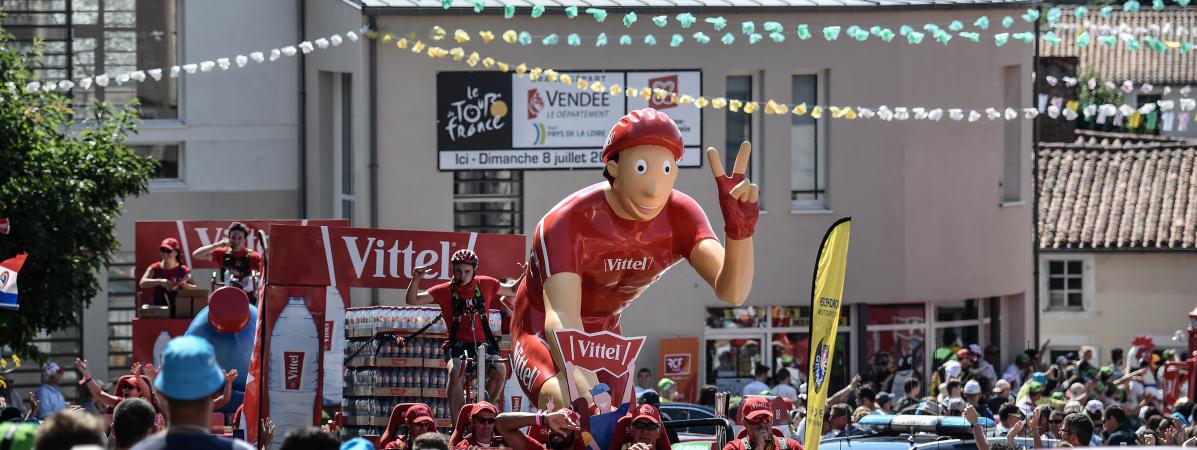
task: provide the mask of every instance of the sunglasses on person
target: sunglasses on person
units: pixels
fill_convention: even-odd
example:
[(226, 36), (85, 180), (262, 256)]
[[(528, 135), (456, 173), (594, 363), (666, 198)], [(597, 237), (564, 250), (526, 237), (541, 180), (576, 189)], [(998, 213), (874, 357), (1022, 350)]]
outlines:
[(748, 425), (768, 425), (772, 423), (771, 417), (762, 416), (761, 418), (754, 420), (749, 420), (745, 422)]
[(1064, 422), (1064, 420), (1062, 419), (1049, 419), (1049, 423), (1054, 424), (1059, 424)]
[(632, 423), (632, 427), (638, 430), (655, 431), (660, 430), (661, 426), (655, 423), (646, 421), (637, 421)]
[(160, 253), (167, 254), (165, 253), (170, 253), (174, 250), (167, 248), (163, 247), (165, 248), (160, 248)]
[(473, 420), (480, 423), (485, 424), (493, 424), (496, 422), (496, 418), (492, 417), (486, 418), (488, 417), (474, 417)]

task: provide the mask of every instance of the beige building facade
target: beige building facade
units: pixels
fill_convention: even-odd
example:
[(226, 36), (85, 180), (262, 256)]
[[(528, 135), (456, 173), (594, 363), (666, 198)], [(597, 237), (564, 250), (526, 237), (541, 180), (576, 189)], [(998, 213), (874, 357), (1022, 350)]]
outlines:
[(1197, 306), (1193, 273), (1197, 266), (1197, 225), (1193, 220), (1197, 207), (1197, 172), (1194, 167), (1197, 157), (1194, 141), (1180, 138), (1083, 131), (1077, 131), (1078, 141), (1065, 144), (1041, 144), (1039, 152), (1039, 280), (1041, 329), (1042, 339), (1050, 339), (1052, 353), (1075, 352), (1081, 344), (1096, 347), (1100, 363), (1107, 364), (1113, 349), (1127, 350), (1135, 336), (1150, 336), (1158, 347), (1188, 350), (1186, 338), (1175, 333), (1190, 326), (1187, 314)]

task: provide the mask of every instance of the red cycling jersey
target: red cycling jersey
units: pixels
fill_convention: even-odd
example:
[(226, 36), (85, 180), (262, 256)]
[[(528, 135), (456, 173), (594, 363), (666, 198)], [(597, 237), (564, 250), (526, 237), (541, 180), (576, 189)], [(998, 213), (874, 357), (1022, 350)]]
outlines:
[[(477, 293), (476, 286), (483, 299), (486, 311), (491, 309), (493, 300), (497, 298), (501, 286), (499, 280), (488, 276), (476, 275), (472, 281), (465, 286), (456, 286), (452, 281), (435, 285), (427, 291), (439, 306), (445, 319), (446, 323), (450, 323), (455, 314), (451, 289), (456, 288), (460, 300), (472, 304)], [(474, 316), (472, 325), (469, 320), (462, 320), (457, 329), (457, 341), (463, 343), (480, 343), (486, 340), (481, 316)]]
[(524, 281), (518, 289), (512, 323), (515, 375), (530, 399), (537, 402), (541, 385), (558, 372), (545, 342), (543, 284), (553, 274), (574, 273), (581, 277), (581, 317), (586, 332), (609, 331), (619, 333), (620, 313), (671, 266), (689, 256), (699, 241), (716, 238), (704, 212), (692, 198), (674, 189), (666, 204), (656, 217), (645, 222), (618, 217), (605, 198), (607, 182), (603, 181), (580, 190), (564, 199), (547, 213), (535, 229)]

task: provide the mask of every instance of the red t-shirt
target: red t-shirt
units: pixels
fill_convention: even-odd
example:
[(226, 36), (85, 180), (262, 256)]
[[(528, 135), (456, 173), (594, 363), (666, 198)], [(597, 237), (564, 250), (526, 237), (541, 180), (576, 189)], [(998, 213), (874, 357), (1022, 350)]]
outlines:
[[(153, 278), (165, 279), (172, 283), (176, 283), (190, 278), (190, 270), (186, 265), (180, 264), (173, 269), (164, 269), (160, 260), (151, 264), (150, 268), (150, 273)], [(154, 287), (154, 297), (153, 302), (157, 305), (167, 305), (169, 299), (173, 299), (176, 293), (160, 286)]]
[[(261, 255), (247, 248), (239, 251), (233, 251), (232, 256), (236, 258), (243, 258), (247, 251), (250, 253), (249, 258), (251, 270), (257, 271), (261, 271), (262, 265), (262, 260)], [(228, 252), (228, 247), (223, 247), (212, 250), (211, 255), (211, 259), (218, 264), (222, 264), (226, 253)]]
[(499, 436), (492, 436), (490, 443), (485, 445), (477, 442), (474, 438), (472, 434), (470, 434), (456, 444), (453, 448), (458, 449), (469, 449), (470, 447), (495, 448), (506, 447)]
[[(773, 445), (772, 450), (780, 450), (780, 440), (785, 439), (787, 446), (787, 450), (803, 450), (803, 445), (791, 438), (782, 438), (777, 436), (773, 436)], [(732, 439), (724, 446), (723, 450), (766, 450), (764, 449), (746, 449), (744, 443), (744, 439)]]
[[(474, 287), (478, 286), (487, 312), (491, 309), (493, 301), (498, 297), (498, 293), (501, 286), (499, 280), (488, 276), (476, 275), (472, 281), (466, 286), (457, 286), (450, 282), (442, 283), (430, 288), (428, 292), (439, 306), (447, 323), (451, 323), (454, 313), (454, 309), (451, 288), (456, 288), (460, 300), (472, 303), (477, 293)], [(482, 316), (473, 316), (473, 326), (464, 316), (458, 326), (457, 333), (457, 341), (465, 343), (480, 343), (486, 340), (482, 321), (486, 315)], [(491, 330), (496, 333), (499, 330)]]
[(618, 217), (605, 199), (604, 189), (608, 182), (604, 181), (578, 191), (560, 202), (545, 215), (535, 229), (524, 283), (517, 295), (515, 316), (522, 317), (530, 329), (521, 331), (542, 334), (544, 323), (543, 282), (555, 273), (575, 273), (581, 277), (582, 287), (581, 315), (587, 332), (607, 330), (617, 332), (621, 311), (674, 264), (689, 256), (700, 240), (717, 239), (703, 210), (691, 197), (674, 189), (665, 206), (656, 217), (648, 221), (629, 220)]

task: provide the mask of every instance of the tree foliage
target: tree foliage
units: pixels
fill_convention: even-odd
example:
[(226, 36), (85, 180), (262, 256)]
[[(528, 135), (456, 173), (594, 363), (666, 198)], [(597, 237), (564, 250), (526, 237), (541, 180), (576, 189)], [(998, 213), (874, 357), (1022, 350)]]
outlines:
[(0, 261), (25, 251), (29, 255), (18, 277), (20, 311), (0, 311), (0, 344), (19, 355), (45, 359), (31, 343), (39, 332), (53, 332), (77, 324), (80, 312), (98, 292), (97, 272), (104, 268), (119, 245), (114, 234), (124, 198), (145, 192), (157, 162), (137, 155), (126, 143), (126, 133), (135, 132), (138, 115), (133, 107), (115, 108), (102, 102), (89, 109), (88, 117), (76, 117), (69, 100), (56, 90), (30, 89), (36, 80), (28, 64), (36, 64), (41, 52), (25, 55), (12, 47), (12, 36), (0, 29), (0, 218), (10, 219), (11, 234), (0, 236)]

